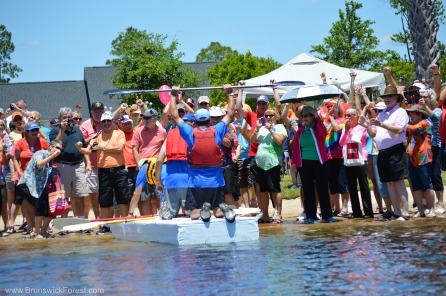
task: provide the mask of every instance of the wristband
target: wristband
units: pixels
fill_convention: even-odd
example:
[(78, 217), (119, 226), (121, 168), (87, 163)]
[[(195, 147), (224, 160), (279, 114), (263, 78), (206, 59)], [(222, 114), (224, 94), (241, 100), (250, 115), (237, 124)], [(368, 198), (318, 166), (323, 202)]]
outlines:
[(439, 74), (438, 70), (437, 72), (433, 72), (433, 75), (439, 75)]
[(156, 186), (157, 185), (162, 183), (162, 180), (157, 180), (156, 182)]

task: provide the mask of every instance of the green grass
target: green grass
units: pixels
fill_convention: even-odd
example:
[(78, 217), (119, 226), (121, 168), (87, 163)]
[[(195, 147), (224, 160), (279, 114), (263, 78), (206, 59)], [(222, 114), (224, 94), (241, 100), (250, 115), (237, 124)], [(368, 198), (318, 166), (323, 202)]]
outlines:
[[(290, 199), (294, 199), (300, 197), (300, 189), (294, 189), (294, 190), (287, 188), (292, 184), (291, 180), (291, 176), (289, 175), (284, 175), (281, 180), (281, 184), (282, 198), (285, 199), (289, 200)], [(443, 184), (445, 184), (446, 178), (446, 172), (442, 170), (442, 176)], [(368, 179), (370, 189), (373, 190), (373, 185), (370, 179)], [(410, 187), (408, 180), (406, 179), (405, 181), (406, 187)], [(359, 186), (358, 189), (359, 191)]]

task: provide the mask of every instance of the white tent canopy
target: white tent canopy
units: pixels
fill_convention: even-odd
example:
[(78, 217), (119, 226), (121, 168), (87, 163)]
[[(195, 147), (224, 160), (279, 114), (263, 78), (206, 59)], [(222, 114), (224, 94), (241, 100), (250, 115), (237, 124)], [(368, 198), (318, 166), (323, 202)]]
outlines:
[[(269, 84), (271, 79), (278, 81), (301, 81), (307, 84), (315, 83), (319, 84), (323, 83), (320, 76), (323, 71), (327, 78), (327, 84), (337, 82), (345, 93), (350, 91), (350, 69), (337, 66), (314, 57), (305, 53), (301, 53), (290, 61), (279, 68), (271, 72), (264, 75), (249, 79), (245, 81), (247, 85)], [(359, 70), (354, 70), (357, 74), (355, 81), (355, 85), (367, 88), (378, 88), (379, 92), (383, 93), (385, 86), (385, 79), (382, 73)], [(243, 90), (246, 97), (255, 97), (259, 95), (273, 95), (272, 89), (268, 88), (251, 88)], [(282, 90), (278, 91), (282, 93), (290, 89)]]

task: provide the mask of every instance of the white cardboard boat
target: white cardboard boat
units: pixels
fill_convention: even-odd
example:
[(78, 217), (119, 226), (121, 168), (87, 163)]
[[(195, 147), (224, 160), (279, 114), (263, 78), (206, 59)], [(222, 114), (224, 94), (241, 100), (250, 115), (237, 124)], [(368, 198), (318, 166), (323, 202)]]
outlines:
[(165, 243), (177, 245), (218, 244), (225, 243), (233, 243), (259, 240), (258, 218), (254, 217), (237, 217), (235, 223), (228, 223), (225, 219), (212, 217), (209, 222), (204, 222), (200, 220), (192, 220), (189, 218), (175, 218), (171, 220), (163, 220), (159, 219), (110, 224), (109, 225), (114, 236), (118, 239), (140, 242), (152, 242)]

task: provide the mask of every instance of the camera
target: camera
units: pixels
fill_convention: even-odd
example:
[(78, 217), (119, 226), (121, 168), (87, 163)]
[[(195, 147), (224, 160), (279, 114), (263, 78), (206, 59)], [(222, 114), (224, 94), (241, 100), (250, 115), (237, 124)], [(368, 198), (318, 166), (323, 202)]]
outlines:
[(71, 126), (71, 128), (74, 127), (74, 122), (73, 118), (69, 118), (68, 117), (67, 122), (70, 128)]
[(407, 90), (409, 91), (404, 91), (404, 96), (406, 100), (407, 104), (418, 104), (420, 97), (419, 90)]
[(93, 147), (97, 146), (98, 144), (99, 143), (95, 142), (91, 145), (91, 147), (90, 151), (93, 153), (97, 151), (92, 149), (94, 148)]
[(14, 110), (15, 109), (13, 104), (11, 103), (9, 107), (10, 107), (10, 110)]

